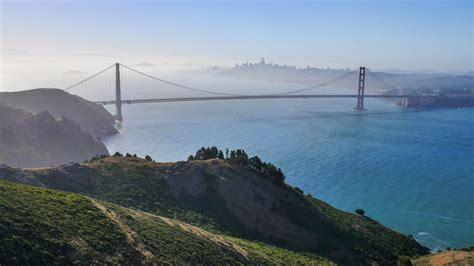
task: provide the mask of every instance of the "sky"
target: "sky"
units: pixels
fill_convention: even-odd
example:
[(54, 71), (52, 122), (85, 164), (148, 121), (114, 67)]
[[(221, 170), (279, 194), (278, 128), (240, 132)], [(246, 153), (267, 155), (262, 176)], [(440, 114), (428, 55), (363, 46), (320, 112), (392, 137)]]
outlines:
[(9, 90), (31, 86), (23, 77), (28, 74), (36, 79), (35, 85), (44, 83), (55, 85), (54, 80), (66, 75), (71, 76), (91, 73), (118, 61), (130, 65), (147, 63), (164, 70), (205, 68), (211, 66), (233, 66), (236, 62), (257, 61), (263, 56), (269, 62), (293, 65), (338, 68), (354, 68), (363, 65), (382, 70), (429, 71), (451, 73), (462, 73), (474, 70), (473, 0), (389, 0), (277, 1), (216, 1), (115, 1), (111, 0), (79, 1), (47, 1), (1, 0), (1, 58), (2, 90)]

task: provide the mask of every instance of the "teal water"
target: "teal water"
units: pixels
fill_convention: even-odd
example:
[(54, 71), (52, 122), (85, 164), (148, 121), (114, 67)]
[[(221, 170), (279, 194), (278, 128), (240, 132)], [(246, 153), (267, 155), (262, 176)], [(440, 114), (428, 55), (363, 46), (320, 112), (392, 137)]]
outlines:
[(287, 182), (341, 209), (351, 212), (357, 208), (363, 208), (367, 215), (394, 229), (413, 236), (421, 243), (433, 249), (474, 245), (474, 109), (402, 110), (392, 102), (376, 99), (365, 101), (368, 111), (360, 113), (353, 110), (354, 99), (292, 99), (288, 100), (270, 100), (172, 103), (123, 105), (124, 120), (119, 134), (103, 140), (111, 153), (116, 151), (135, 153), (141, 156), (148, 154), (158, 161), (171, 161), (184, 160), (201, 146), (217, 146), (223, 149), (244, 148), (250, 155), (256, 155), (281, 167), (287, 178)]

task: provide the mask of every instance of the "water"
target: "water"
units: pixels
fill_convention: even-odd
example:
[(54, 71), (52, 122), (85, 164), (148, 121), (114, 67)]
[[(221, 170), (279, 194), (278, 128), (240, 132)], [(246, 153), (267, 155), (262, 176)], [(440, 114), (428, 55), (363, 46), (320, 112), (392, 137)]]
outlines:
[(157, 161), (171, 161), (184, 160), (202, 146), (217, 146), (223, 149), (243, 148), (251, 155), (256, 155), (281, 167), (287, 177), (287, 182), (343, 210), (352, 212), (357, 208), (363, 208), (367, 215), (394, 229), (413, 236), (421, 243), (433, 249), (441, 249), (474, 245), (474, 109), (451, 109), (416, 111), (404, 111), (389, 101), (377, 99), (365, 100), (368, 111), (361, 113), (354, 111), (355, 99), (291, 99), (287, 100), (271, 100), (167, 103), (123, 105), (124, 120), (119, 134), (103, 140), (110, 151), (137, 153), (140, 157), (149, 154)]

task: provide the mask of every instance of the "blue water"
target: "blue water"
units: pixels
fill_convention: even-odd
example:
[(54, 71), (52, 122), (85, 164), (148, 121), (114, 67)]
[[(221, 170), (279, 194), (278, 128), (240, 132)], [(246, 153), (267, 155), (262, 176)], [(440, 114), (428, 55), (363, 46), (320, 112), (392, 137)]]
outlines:
[(287, 100), (270, 100), (172, 103), (123, 105), (124, 120), (119, 134), (103, 140), (110, 152), (120, 151), (152, 156), (156, 161), (171, 161), (184, 160), (202, 146), (216, 146), (229, 149), (242, 148), (252, 155), (256, 155), (281, 167), (287, 178), (287, 182), (343, 210), (351, 212), (357, 208), (363, 208), (367, 215), (394, 229), (413, 236), (421, 243), (433, 249), (441, 249), (474, 245), (474, 109), (450, 109), (417, 111), (400, 109), (393, 102), (377, 99), (365, 100), (368, 111), (360, 113), (353, 110), (355, 99), (291, 99)]

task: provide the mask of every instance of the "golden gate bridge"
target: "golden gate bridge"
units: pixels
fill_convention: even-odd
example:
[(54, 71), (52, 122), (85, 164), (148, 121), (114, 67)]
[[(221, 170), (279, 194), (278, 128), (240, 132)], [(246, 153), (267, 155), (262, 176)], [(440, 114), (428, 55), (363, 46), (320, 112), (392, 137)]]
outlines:
[[(122, 104), (199, 101), (234, 100), (273, 99), (292, 99), (315, 98), (352, 98), (356, 99), (356, 105), (354, 109), (358, 111), (365, 111), (364, 102), (364, 98), (402, 98), (406, 101), (415, 98), (424, 97), (419, 95), (399, 95), (365, 94), (366, 77), (369, 76), (381, 83), (390, 88), (394, 88), (376, 74), (365, 67), (360, 67), (358, 71), (348, 71), (340, 75), (314, 85), (308, 87), (275, 93), (255, 94), (238, 94), (230, 92), (197, 88), (169, 81), (140, 71), (120, 63), (116, 63), (89, 77), (66, 88), (64, 90), (82, 97), (97, 104), (108, 105), (114, 104), (116, 107), (115, 119), (119, 121), (123, 121), (122, 110)], [(313, 94), (317, 89), (329, 86), (355, 75), (358, 73), (357, 94)], [(157, 91), (161, 94), (157, 97)], [(109, 74), (113, 75), (112, 79)]]

